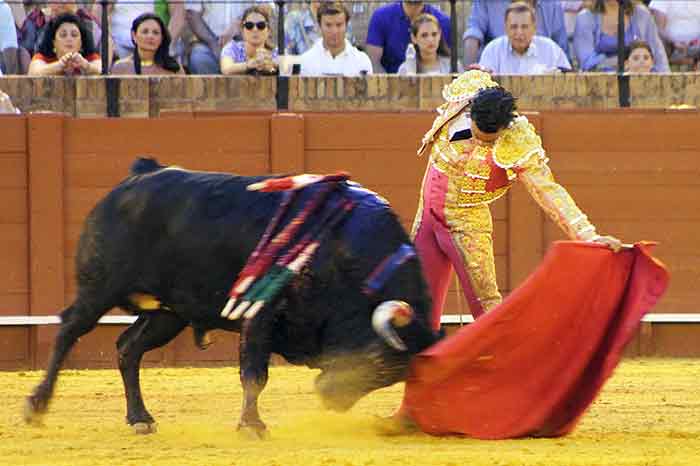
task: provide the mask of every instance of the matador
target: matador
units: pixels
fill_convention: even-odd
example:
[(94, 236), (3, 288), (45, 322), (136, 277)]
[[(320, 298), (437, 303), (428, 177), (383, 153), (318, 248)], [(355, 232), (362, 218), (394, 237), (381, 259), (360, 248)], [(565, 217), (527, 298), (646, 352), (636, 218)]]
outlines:
[(493, 227), (489, 204), (502, 197), (516, 180), (520, 180), (535, 200), (572, 240), (601, 242), (616, 250), (620, 248), (620, 241), (612, 236), (600, 236), (593, 225), (564, 188), (556, 182), (547, 164), (548, 160), (540, 137), (526, 117), (518, 114), (513, 96), (494, 81), (488, 73), (480, 70), (471, 70), (462, 74), (443, 90), (444, 103), (440, 106), (432, 127), (424, 136), (418, 154), (427, 154), (429, 159), (423, 180), (419, 204), (412, 230), (412, 234), (428, 283), (433, 300), (432, 326), (439, 330), (451, 269), (455, 270), (472, 314), (476, 318), (500, 303), (502, 298), (497, 286), (492, 237)]

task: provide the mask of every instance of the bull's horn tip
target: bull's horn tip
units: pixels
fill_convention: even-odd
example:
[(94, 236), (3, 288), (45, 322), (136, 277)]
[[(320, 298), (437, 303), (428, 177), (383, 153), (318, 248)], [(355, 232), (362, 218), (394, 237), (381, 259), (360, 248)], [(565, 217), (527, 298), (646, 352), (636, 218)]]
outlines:
[(412, 321), (413, 317), (413, 311), (410, 305), (403, 301), (397, 301), (395, 306), (393, 310), (393, 314), (392, 321), (393, 325), (397, 327), (403, 327), (407, 325)]

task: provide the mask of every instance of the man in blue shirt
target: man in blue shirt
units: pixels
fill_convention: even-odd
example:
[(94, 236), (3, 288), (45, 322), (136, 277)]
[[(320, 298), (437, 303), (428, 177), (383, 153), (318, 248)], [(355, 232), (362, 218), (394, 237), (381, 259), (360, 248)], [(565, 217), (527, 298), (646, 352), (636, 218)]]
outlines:
[[(505, 35), (505, 24), (504, 20), (506, 11), (512, 0), (473, 0), (471, 13), (467, 21), (467, 27), (463, 36), (464, 46), (464, 67), (478, 62), (481, 48), (493, 39), (500, 36)], [(568, 40), (562, 5), (559, 0), (529, 0), (536, 12), (537, 35), (548, 37), (558, 44), (568, 56)]]
[(422, 13), (429, 13), (437, 18), (442, 30), (442, 34), (450, 48), (450, 21), (449, 17), (436, 8), (421, 1), (407, 0), (385, 5), (378, 8), (373, 13), (369, 23), (366, 47), (366, 51), (371, 58), (374, 73), (396, 73), (400, 65), (404, 62), (406, 48), (410, 40), (411, 22)]

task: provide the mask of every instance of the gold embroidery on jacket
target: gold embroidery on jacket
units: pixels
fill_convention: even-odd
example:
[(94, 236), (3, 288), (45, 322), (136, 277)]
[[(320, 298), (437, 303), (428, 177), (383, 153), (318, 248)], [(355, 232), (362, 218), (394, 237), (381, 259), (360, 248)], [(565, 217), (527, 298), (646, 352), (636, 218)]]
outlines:
[(539, 155), (542, 159), (544, 155), (541, 138), (536, 132), (533, 125), (523, 116), (518, 116), (503, 132), (494, 144), (493, 151), (495, 164), (500, 167), (506, 169), (518, 168), (530, 158), (534, 155)]

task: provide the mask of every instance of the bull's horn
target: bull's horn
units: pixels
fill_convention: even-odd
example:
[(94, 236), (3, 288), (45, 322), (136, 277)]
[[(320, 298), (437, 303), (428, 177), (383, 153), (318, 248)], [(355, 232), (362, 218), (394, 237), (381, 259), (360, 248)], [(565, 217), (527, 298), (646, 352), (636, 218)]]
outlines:
[(407, 351), (406, 346), (396, 332), (394, 327), (402, 327), (409, 324), (413, 316), (413, 312), (411, 307), (407, 302), (393, 300), (383, 302), (374, 310), (372, 318), (372, 325), (375, 332), (385, 340), (389, 346), (399, 351)]

